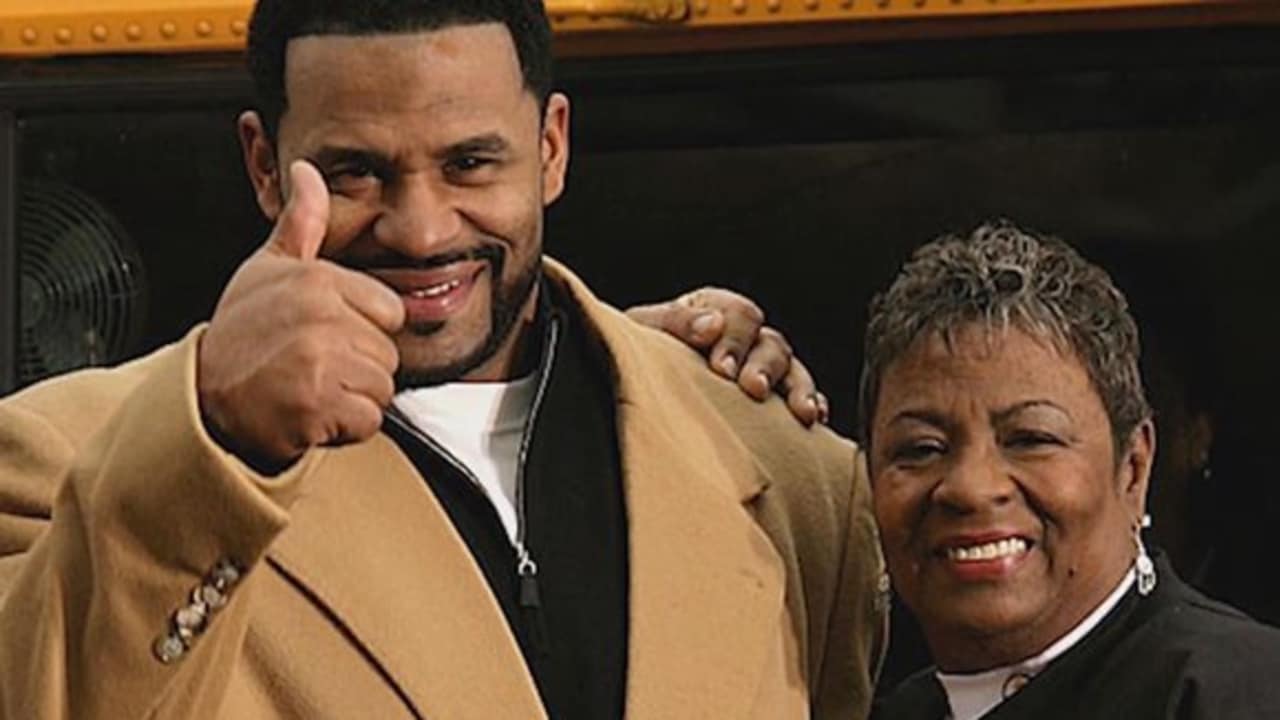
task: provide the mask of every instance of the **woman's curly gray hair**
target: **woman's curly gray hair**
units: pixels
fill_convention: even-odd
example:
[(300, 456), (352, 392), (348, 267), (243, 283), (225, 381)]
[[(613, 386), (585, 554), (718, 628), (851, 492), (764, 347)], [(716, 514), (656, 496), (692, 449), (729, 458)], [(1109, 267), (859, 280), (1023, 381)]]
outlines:
[(949, 345), (957, 328), (976, 322), (997, 333), (1012, 326), (1050, 340), (1059, 350), (1079, 357), (1108, 414), (1117, 458), (1121, 456), (1135, 427), (1150, 416), (1138, 366), (1140, 350), (1138, 332), (1124, 297), (1103, 270), (1090, 263), (1063, 241), (1022, 229), (1007, 220), (984, 223), (967, 237), (951, 235), (941, 237), (917, 249), (888, 289), (872, 299), (864, 349), (864, 361), (860, 383), (860, 423), (863, 442), (869, 444), (871, 424), (884, 371), (924, 334), (938, 331)]

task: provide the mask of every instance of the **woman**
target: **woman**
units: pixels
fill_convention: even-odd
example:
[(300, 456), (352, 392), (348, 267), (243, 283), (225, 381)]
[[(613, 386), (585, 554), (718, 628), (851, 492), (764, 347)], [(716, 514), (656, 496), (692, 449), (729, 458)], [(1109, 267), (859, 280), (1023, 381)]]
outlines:
[(1164, 558), (1147, 554), (1142, 541), (1148, 478), (1154, 457), (1155, 431), (1138, 372), (1138, 332), (1122, 295), (1102, 272), (1057, 239), (1039, 237), (1002, 222), (981, 227), (968, 238), (945, 237), (922, 247), (871, 309), (862, 382), (863, 429), (884, 550), (894, 587), (919, 620), (937, 666), (905, 681), (877, 709), (882, 720), (1003, 719), (1280, 718), (1280, 691), (1271, 675), (1280, 669), (1280, 633), (1183, 585)]

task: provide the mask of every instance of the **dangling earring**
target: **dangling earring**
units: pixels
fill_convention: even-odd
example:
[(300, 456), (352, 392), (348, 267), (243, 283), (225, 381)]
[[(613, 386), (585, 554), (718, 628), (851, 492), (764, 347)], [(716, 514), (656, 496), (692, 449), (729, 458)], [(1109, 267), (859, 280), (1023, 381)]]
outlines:
[(1137, 552), (1135, 564), (1138, 592), (1140, 596), (1147, 596), (1152, 592), (1157, 583), (1157, 577), (1153, 561), (1147, 552), (1141, 537), (1142, 529), (1151, 527), (1151, 518), (1149, 514), (1144, 514), (1140, 524), (1134, 531), (1134, 536)]

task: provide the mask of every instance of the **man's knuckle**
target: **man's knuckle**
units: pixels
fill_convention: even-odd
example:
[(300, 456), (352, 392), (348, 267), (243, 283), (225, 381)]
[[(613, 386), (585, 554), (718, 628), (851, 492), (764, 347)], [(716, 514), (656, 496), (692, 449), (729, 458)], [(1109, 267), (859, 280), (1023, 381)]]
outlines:
[(331, 422), (328, 418), (313, 416), (306, 419), (301, 425), (301, 435), (306, 446), (311, 447), (321, 445), (329, 441), (334, 435)]
[(296, 361), (300, 377), (309, 378), (318, 368), (324, 364), (328, 353), (328, 344), (321, 333), (315, 332), (302, 332), (297, 335), (292, 344), (292, 354)]
[(393, 380), (390, 375), (383, 375), (378, 378), (377, 385), (373, 391), (374, 399), (380, 407), (386, 407), (394, 397), (395, 391), (395, 385)]
[(378, 432), (381, 426), (382, 415), (376, 408), (370, 407), (362, 406), (359, 412), (355, 427), (356, 439), (364, 439), (372, 436)]

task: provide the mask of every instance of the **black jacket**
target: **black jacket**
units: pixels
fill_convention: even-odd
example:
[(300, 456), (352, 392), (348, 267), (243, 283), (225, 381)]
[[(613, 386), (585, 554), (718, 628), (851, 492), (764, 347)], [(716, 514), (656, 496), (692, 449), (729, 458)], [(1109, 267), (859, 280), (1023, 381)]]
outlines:
[[(1134, 588), (1082, 641), (1053, 662), (1020, 691), (982, 717), (986, 720), (1251, 720), (1280, 719), (1280, 630), (1256, 622), (1229, 606), (1210, 600), (1181, 581), (1165, 558), (1156, 555), (1158, 583), (1151, 595), (1142, 598)], [(943, 720), (950, 709), (931, 667), (906, 680), (878, 704), (872, 717), (876, 720)]]
[(537, 326), (542, 335), (540, 385), (523, 448), (518, 510), (535, 571), (522, 573), (518, 557), (491, 503), (447, 452), (392, 417), (384, 428), (419, 469), (480, 567), (519, 644), (549, 714), (556, 720), (603, 720), (623, 715), (626, 673), (628, 568), (627, 523), (614, 418), (614, 391), (604, 352), (572, 305), (552, 283), (543, 282)]

